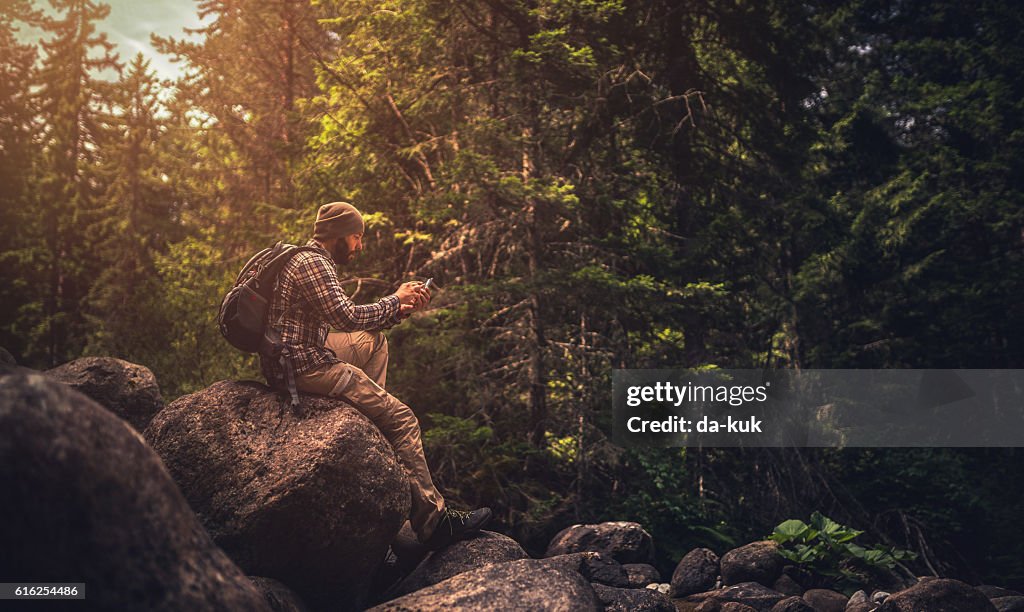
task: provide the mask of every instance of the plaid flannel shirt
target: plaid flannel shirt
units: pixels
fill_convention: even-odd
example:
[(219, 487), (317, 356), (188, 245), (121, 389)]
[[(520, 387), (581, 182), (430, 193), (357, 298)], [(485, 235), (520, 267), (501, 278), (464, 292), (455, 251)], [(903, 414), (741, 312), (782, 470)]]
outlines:
[[(389, 295), (372, 304), (357, 305), (346, 295), (339, 282), (334, 262), (329, 253), (312, 239), (306, 245), (316, 247), (317, 251), (304, 251), (293, 256), (280, 273), (277, 286), (270, 303), (268, 324), (276, 326), (281, 333), (281, 340), (289, 346), (292, 366), (296, 374), (303, 374), (322, 366), (341, 361), (324, 345), (331, 327), (342, 331), (353, 331), (386, 329), (400, 322), (399, 313), (400, 303), (397, 295)], [(277, 360), (261, 357), (261, 370), (272, 386), (279, 386), (284, 379), (284, 372)]]

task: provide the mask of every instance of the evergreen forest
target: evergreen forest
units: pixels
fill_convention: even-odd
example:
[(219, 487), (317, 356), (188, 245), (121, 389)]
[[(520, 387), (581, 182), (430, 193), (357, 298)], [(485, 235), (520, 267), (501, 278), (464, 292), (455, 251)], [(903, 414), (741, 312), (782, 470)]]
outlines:
[[(636, 520), (652, 533), (665, 568), (697, 545), (720, 551), (768, 535), (779, 522), (820, 512), (880, 543), (913, 551), (912, 571), (1024, 589), (1024, 453), (1020, 448), (774, 449), (621, 448), (611, 442), (611, 376), (618, 368), (1024, 368), (1024, 5), (1008, 0), (464, 0), (180, 0), (203, 19), (191, 35), (153, 37), (153, 45), (183, 69), (177, 80), (160, 79), (146, 56), (120, 57), (101, 28), (111, 8), (95, 0), (2, 0), (0, 20), (0, 342), (22, 365), (42, 370), (88, 354), (119, 357), (152, 368), (168, 401), (225, 379), (259, 379), (256, 358), (229, 347), (216, 328), (217, 307), (247, 258), (277, 241), (306, 242), (319, 204), (345, 199), (364, 211), (366, 249), (339, 274), (349, 295), (362, 304), (391, 292), (404, 280), (433, 278), (439, 287), (429, 308), (390, 330), (390, 391), (417, 411), (436, 482), (456, 507), (494, 507), (497, 526), (536, 553), (559, 529), (577, 522)], [(26, 27), (43, 33), (36, 43), (23, 42)]]

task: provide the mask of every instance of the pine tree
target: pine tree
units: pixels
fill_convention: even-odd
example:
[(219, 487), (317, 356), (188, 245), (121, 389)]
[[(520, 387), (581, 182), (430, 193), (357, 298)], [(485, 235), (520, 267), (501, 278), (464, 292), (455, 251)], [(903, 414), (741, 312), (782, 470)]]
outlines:
[(105, 33), (97, 33), (95, 23), (107, 16), (110, 7), (87, 0), (52, 0), (51, 4), (62, 16), (41, 20), (42, 30), (52, 37), (41, 44), (44, 54), (38, 77), (39, 118), (43, 131), (40, 138), (43, 155), (39, 178), (36, 213), (42, 219), (42, 262), (45, 272), (42, 276), (42, 286), (34, 288), (44, 306), (32, 338), (32, 363), (55, 365), (80, 351), (85, 339), (83, 301), (100, 268), (90, 243), (90, 228), (97, 220), (97, 198), (103, 189), (96, 174), (96, 159), (104, 140), (103, 125), (98, 115), (105, 103), (105, 82), (96, 77), (98, 72), (119, 67)]
[(91, 332), (87, 352), (139, 359), (160, 339), (147, 324), (155, 315), (147, 310), (153, 295), (159, 291), (153, 259), (155, 253), (166, 252), (167, 244), (178, 234), (174, 195), (167, 172), (169, 168), (161, 146), (167, 129), (161, 117), (164, 113), (158, 98), (160, 83), (150, 69), (149, 61), (140, 53), (133, 58), (119, 81), (110, 87), (108, 127), (112, 135), (103, 148), (100, 173), (107, 188), (96, 211), (100, 220), (92, 226), (96, 240), (91, 253), (104, 265), (91, 289), (87, 300)]
[(199, 15), (210, 22), (195, 33), (202, 35), (201, 41), (154, 38), (158, 50), (186, 62), (186, 75), (179, 84), (180, 95), (207, 117), (204, 129), (216, 132), (221, 150), (211, 162), (220, 164), (218, 180), (224, 185), (220, 201), (229, 247), (251, 247), (249, 233), (255, 230), (258, 241), (276, 233), (274, 209), (294, 209), (299, 203), (295, 176), (300, 170), (308, 129), (298, 101), (315, 93), (314, 59), (327, 46), (327, 38), (317, 23), (314, 5), (297, 0), (269, 3), (252, 0), (203, 0), (199, 5)]
[(839, 55), (827, 101), (819, 109), (829, 132), (821, 162), (828, 169), (819, 182), (834, 228), (820, 253), (807, 262), (801, 278), (800, 306), (813, 333), (816, 363), (847, 367), (1014, 367), (1024, 359), (1020, 292), (1022, 285), (1021, 235), (1024, 168), (1016, 152), (1022, 139), (1021, 30), (1024, 14), (1016, 5), (994, 1), (969, 6), (952, 2), (907, 2), (883, 11), (875, 1), (853, 2), (845, 22), (853, 38), (864, 42)]
[(5, 3), (0, 13), (0, 216), (8, 229), (0, 234), (0, 344), (20, 357), (26, 349), (21, 327), (34, 306), (26, 293), (28, 280), (33, 277), (32, 252), (29, 236), (36, 221), (31, 214), (34, 164), (37, 156), (33, 140), (34, 107), (31, 98), (32, 69), (36, 59), (35, 49), (30, 45), (17, 43), (16, 34), (20, 26), (37, 21), (39, 17), (27, 0)]

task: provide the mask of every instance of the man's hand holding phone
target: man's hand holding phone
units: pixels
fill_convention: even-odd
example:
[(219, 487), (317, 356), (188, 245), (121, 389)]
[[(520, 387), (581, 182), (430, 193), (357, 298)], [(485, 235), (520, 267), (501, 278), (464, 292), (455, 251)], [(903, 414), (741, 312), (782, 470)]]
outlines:
[(403, 319), (408, 317), (411, 313), (424, 307), (431, 300), (431, 288), (433, 288), (433, 280), (431, 277), (426, 283), (418, 281), (412, 281), (402, 284), (396, 292), (395, 295), (399, 297), (400, 303), (400, 313)]

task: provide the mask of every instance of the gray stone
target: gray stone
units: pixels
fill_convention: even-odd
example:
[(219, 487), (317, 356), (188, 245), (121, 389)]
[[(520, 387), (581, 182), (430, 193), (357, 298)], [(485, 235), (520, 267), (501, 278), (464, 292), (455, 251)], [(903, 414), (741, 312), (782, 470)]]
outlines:
[(686, 554), (677, 565), (671, 579), (673, 597), (683, 597), (691, 594), (709, 591), (714, 587), (719, 573), (719, 557), (712, 551), (705, 548), (697, 548)]
[(845, 612), (849, 598), (838, 592), (826, 589), (809, 589), (803, 594), (802, 598), (818, 612)]
[(846, 612), (849, 612), (855, 609), (860, 610), (866, 607), (868, 609), (873, 608), (874, 604), (870, 600), (867, 594), (864, 590), (858, 590), (852, 594), (847, 603), (846, 608)]
[(803, 594), (804, 590), (798, 582), (788, 575), (782, 574), (772, 585), (773, 589), (786, 595), (795, 596), (799, 597)]
[(155, 417), (144, 433), (217, 543), (249, 574), (279, 579), (297, 592), (310, 607), (360, 608), (370, 589), (372, 577), (385, 558), (388, 546), (408, 516), (410, 501), (407, 477), (388, 442), (369, 420), (345, 402), (324, 397), (302, 395), (302, 414), (296, 414), (274, 393), (261, 384), (223, 381), (173, 402)]
[(601, 553), (621, 563), (643, 563), (654, 564), (654, 548), (652, 538), (638, 523), (618, 521), (587, 525), (574, 525), (562, 530), (551, 541), (544, 556), (549, 557), (557, 555), (591, 551)]
[(949, 579), (934, 579), (921, 582), (914, 586), (893, 594), (878, 608), (878, 612), (918, 612), (922, 611), (935, 612), (992, 612), (997, 609), (983, 593), (960, 581)]
[(770, 612), (818, 612), (811, 605), (799, 596), (789, 596), (776, 603), (770, 610)]
[(758, 612), (756, 608), (750, 606), (739, 602), (721, 602), (713, 599), (706, 601), (696, 608), (696, 612)]
[(1002, 587), (991, 585), (979, 585), (981, 586), (974, 587), (990, 599), (993, 599), (1012, 596), (1022, 596), (1024, 593)]
[(652, 583), (661, 583), (661, 578), (660, 574), (656, 568), (649, 564), (623, 564), (622, 568), (626, 571), (628, 582), (628, 588), (643, 588)]
[(33, 582), (85, 582), (88, 608), (113, 610), (269, 610), (264, 598), (237, 566), (212, 542), (157, 456), (133, 428), (94, 401), (40, 373), (20, 371), (0, 374), (0, 482), (4, 483), (0, 511), (0, 574), (7, 580), (29, 580)]
[(270, 578), (250, 576), (251, 581), (262, 594), (270, 608), (274, 612), (309, 612), (308, 608), (294, 592), (281, 582)]
[(594, 552), (582, 552), (553, 556), (539, 561), (548, 566), (580, 573), (588, 582), (599, 583), (618, 588), (627, 588), (629, 584), (629, 578), (623, 566), (603, 554)]
[(675, 612), (675, 608), (669, 598), (664, 594), (655, 589), (642, 588), (636, 589), (611, 587), (600, 584), (591, 584), (599, 600), (604, 606), (605, 612)]
[(375, 611), (425, 612), (438, 610), (476, 612), (482, 610), (505, 611), (566, 611), (595, 612), (602, 609), (593, 589), (579, 573), (554, 567), (542, 560), (524, 559), (495, 564), (460, 574), (439, 583), (371, 608)]
[(458, 574), (496, 563), (528, 558), (529, 556), (515, 540), (503, 535), (487, 531), (483, 531), (475, 537), (457, 542), (441, 550), (430, 553), (393, 591), (392, 596), (404, 595), (440, 582)]
[(766, 540), (751, 543), (729, 551), (723, 555), (720, 561), (720, 569), (724, 585), (732, 585), (747, 582), (756, 582), (762, 585), (772, 585), (781, 575), (785, 560), (778, 552), (779, 547), (777, 543)]
[(45, 372), (46, 374), (91, 398), (133, 426), (139, 432), (144, 431), (152, 418), (165, 406), (155, 377), (152, 372), (144, 366), (109, 357), (87, 357), (74, 360)]
[(990, 599), (995, 608), (1000, 612), (1024, 612), (1024, 596), (1007, 596)]
[(688, 596), (683, 601), (693, 598), (702, 602), (699, 606), (707, 606), (707, 609), (717, 609), (713, 606), (733, 602), (743, 604), (760, 611), (770, 610), (775, 604), (782, 600), (785, 596), (756, 582), (748, 582), (730, 586), (710, 592)]

